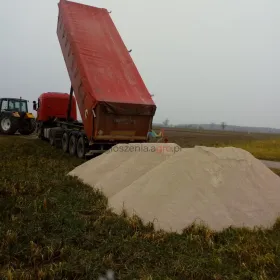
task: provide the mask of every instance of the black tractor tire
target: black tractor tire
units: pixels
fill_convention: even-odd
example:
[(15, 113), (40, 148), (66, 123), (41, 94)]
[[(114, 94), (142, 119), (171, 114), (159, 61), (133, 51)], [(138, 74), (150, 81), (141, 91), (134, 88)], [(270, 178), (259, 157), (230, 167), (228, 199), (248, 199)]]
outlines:
[(22, 125), (18, 130), (18, 132), (22, 135), (30, 135), (34, 133), (36, 128), (36, 123), (34, 119), (27, 119), (29, 120), (24, 120), (23, 124)]
[(85, 158), (85, 156), (87, 152), (87, 146), (84, 136), (80, 136), (77, 143), (77, 157), (81, 159)]
[(16, 133), (18, 129), (18, 120), (17, 118), (12, 116), (7, 116), (8, 115), (4, 116), (0, 116), (0, 132), (3, 134), (8, 135), (12, 135)]
[(70, 152), (69, 151), (69, 134), (66, 132), (64, 132), (62, 138), (61, 143), (63, 152), (66, 153)]
[(77, 148), (77, 137), (75, 135), (71, 135), (69, 141), (69, 154), (72, 156), (76, 156)]

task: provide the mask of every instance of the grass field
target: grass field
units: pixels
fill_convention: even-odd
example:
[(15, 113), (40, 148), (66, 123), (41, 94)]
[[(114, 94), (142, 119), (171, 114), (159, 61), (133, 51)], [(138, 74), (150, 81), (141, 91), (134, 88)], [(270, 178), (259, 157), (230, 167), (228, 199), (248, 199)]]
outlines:
[(280, 161), (280, 139), (269, 139), (267, 140), (258, 140), (247, 142), (243, 141), (245, 142), (232, 143), (232, 146), (241, 148), (248, 151), (249, 152), (259, 159), (275, 161)]
[[(190, 227), (181, 235), (153, 231), (152, 225), (143, 226), (140, 219), (114, 215), (107, 207), (107, 202), (103, 195), (82, 184), (73, 178), (65, 175), (82, 161), (70, 157), (38, 140), (1, 137), (0, 143), (0, 279), (96, 279), (110, 268), (116, 273), (117, 279), (217, 279), (280, 279), (280, 220), (269, 230), (257, 229), (253, 230), (228, 228), (219, 234), (203, 227)], [(273, 140), (261, 140), (270, 147)]]
[(182, 129), (168, 128), (164, 130), (165, 134), (169, 140), (169, 142), (174, 142), (183, 147), (194, 147), (195, 145), (216, 146), (232, 146), (241, 148), (246, 150), (253, 154), (256, 157), (260, 159), (276, 161), (280, 161), (280, 135), (266, 134), (256, 134), (258, 133), (247, 134), (235, 132), (226, 132), (218, 131), (220, 132), (210, 131), (199, 131)]

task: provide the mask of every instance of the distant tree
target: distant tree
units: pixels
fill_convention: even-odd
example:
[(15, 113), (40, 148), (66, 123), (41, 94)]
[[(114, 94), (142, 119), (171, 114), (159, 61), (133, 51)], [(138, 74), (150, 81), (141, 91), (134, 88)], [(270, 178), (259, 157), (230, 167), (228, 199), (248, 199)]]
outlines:
[(163, 121), (163, 125), (166, 127), (168, 127), (170, 123), (170, 122), (168, 118)]
[(221, 125), (222, 130), (225, 130), (226, 126), (226, 123), (224, 122), (222, 122)]

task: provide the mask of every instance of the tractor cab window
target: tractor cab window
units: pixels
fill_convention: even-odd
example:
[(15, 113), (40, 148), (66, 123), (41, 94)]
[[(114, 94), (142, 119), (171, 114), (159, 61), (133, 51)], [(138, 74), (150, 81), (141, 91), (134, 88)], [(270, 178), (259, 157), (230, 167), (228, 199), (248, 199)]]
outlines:
[(8, 110), (19, 112), (27, 112), (27, 106), (26, 101), (13, 100), (9, 100)]
[(8, 101), (6, 100), (2, 100), (0, 111), (4, 111), (8, 109)]
[(9, 104), (8, 109), (11, 110), (15, 110), (15, 106), (14, 101), (9, 101)]
[(28, 112), (27, 102), (25, 101), (23, 102), (21, 102), (21, 111), (24, 112)]

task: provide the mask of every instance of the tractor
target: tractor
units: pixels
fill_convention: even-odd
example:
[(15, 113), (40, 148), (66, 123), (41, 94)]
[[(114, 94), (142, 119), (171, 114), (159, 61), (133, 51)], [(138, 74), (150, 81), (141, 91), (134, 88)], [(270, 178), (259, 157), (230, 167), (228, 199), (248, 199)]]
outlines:
[(36, 126), (35, 118), (33, 114), (28, 112), (28, 101), (24, 99), (20, 98), (0, 98), (0, 133), (7, 135), (12, 135), (18, 132), (23, 135), (28, 135), (32, 134), (35, 130)]

